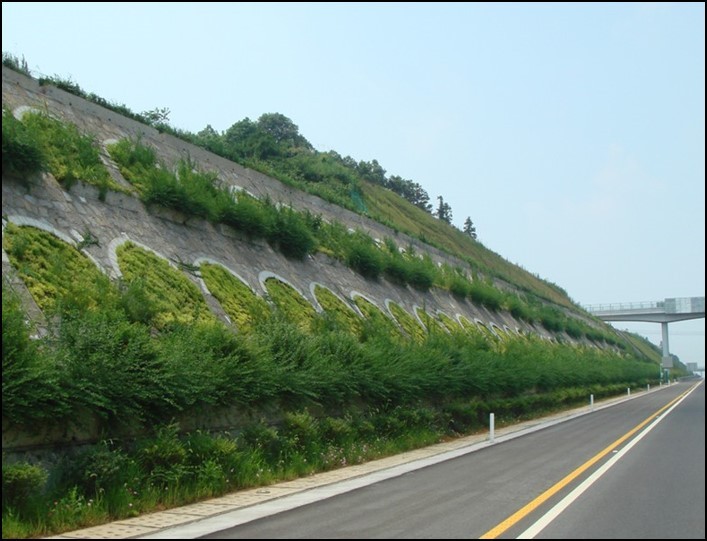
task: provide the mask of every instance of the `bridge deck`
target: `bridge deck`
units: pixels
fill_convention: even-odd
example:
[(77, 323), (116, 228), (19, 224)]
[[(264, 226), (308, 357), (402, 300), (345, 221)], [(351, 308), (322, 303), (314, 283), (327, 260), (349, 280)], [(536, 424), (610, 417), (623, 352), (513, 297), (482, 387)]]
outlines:
[(701, 318), (705, 318), (705, 297), (689, 297), (687, 298), (667, 298), (663, 301), (652, 301), (636, 303), (620, 303), (592, 305), (584, 307), (587, 311), (605, 321), (636, 321), (671, 322)]

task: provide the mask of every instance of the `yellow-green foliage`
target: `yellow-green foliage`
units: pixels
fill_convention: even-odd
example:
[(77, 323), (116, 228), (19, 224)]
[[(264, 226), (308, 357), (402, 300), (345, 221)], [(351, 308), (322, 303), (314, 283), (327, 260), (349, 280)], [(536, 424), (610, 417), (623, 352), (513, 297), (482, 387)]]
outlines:
[(265, 280), (265, 284), (269, 297), (274, 303), (284, 314), (287, 319), (298, 324), (304, 330), (310, 330), (316, 312), (312, 305), (295, 290), (289, 285), (275, 278), (271, 277)]
[(362, 296), (355, 296), (354, 302), (361, 312), (372, 325), (380, 329), (387, 329), (390, 335), (396, 337), (400, 337), (401, 333), (400, 329), (391, 318), (386, 315), (383, 311)]
[(144, 180), (148, 175), (150, 171), (156, 167), (157, 163), (157, 158), (153, 149), (143, 144), (140, 139), (133, 140), (124, 138), (117, 142), (106, 147), (110, 155), (117, 164), (122, 175), (127, 180), (138, 187), (141, 192), (144, 188)]
[(18, 272), (31, 293), (38, 306), (43, 310), (55, 309), (57, 301), (71, 296), (73, 301), (87, 309), (94, 308), (109, 287), (108, 280), (90, 260), (74, 247), (58, 238), (52, 234), (30, 226), (20, 226), (10, 223), (6, 227), (3, 239), (3, 245), (13, 266)]
[(362, 322), (359, 316), (345, 303), (328, 289), (324, 287), (317, 285), (314, 292), (317, 300), (327, 314), (334, 319), (338, 326), (343, 329), (347, 329), (354, 334), (358, 334), (362, 328)]
[(520, 267), (505, 260), (500, 256), (469, 237), (462, 232), (409, 203), (405, 199), (393, 192), (380, 186), (362, 181), (361, 186), (370, 215), (375, 219), (383, 220), (399, 230), (414, 236), (419, 237), (457, 256), (470, 259), (482, 272), (501, 277), (518, 286), (563, 306), (575, 308), (565, 294), (546, 282), (539, 279)]
[(460, 319), (461, 324), (465, 331), (466, 331), (470, 334), (488, 339), (492, 338), (491, 334), (486, 328), (486, 327), (474, 322), (469, 321), (468, 319), (462, 316)]
[(116, 191), (126, 191), (113, 180), (100, 159), (98, 148), (92, 136), (82, 135), (74, 124), (67, 124), (40, 113), (29, 113), (24, 116), (22, 121), (36, 136), (47, 160), (49, 170), (59, 182), (68, 186), (78, 180), (97, 186), (102, 190), (110, 189)]
[(459, 324), (455, 322), (452, 318), (443, 313), (438, 313), (438, 319), (450, 333), (453, 333), (461, 331), (461, 328)]
[(426, 332), (420, 325), (413, 316), (412, 316), (396, 303), (390, 302), (389, 307), (390, 311), (407, 334), (410, 337), (417, 341), (423, 341), (426, 336)]
[(171, 267), (167, 261), (151, 252), (140, 247), (131, 242), (126, 242), (117, 249), (118, 262), (123, 276), (128, 282), (139, 280), (143, 282), (148, 297), (156, 309), (155, 323), (158, 327), (174, 322), (184, 323), (201, 322), (214, 322), (215, 318), (209, 309), (198, 287), (179, 271)]
[(635, 333), (623, 332), (622, 334), (625, 339), (643, 355), (648, 359), (660, 363), (662, 356), (662, 351), (643, 337)]
[(220, 265), (205, 262), (200, 265), (200, 273), (209, 290), (219, 302), (234, 323), (240, 331), (248, 332), (254, 330), (257, 324), (267, 319), (270, 313), (269, 308), (265, 300), (257, 295), (244, 283)]
[(444, 333), (446, 332), (440, 321), (420, 307), (415, 307), (416, 314), (423, 323), (429, 334), (430, 333), (434, 332), (437, 333)]
[(499, 340), (503, 341), (507, 341), (510, 337), (507, 331), (501, 327), (496, 326), (492, 326), (492, 328)]

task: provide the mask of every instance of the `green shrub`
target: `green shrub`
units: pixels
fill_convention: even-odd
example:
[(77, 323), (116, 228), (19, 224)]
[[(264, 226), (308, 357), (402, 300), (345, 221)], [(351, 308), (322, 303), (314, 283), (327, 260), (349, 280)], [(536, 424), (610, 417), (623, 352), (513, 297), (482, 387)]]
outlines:
[(278, 248), (285, 256), (301, 260), (314, 251), (316, 247), (315, 239), (303, 215), (294, 211), (290, 208), (281, 208), (277, 213), (275, 220), (269, 234), (269, 241)]
[(497, 310), (500, 309), (502, 301), (502, 293), (491, 284), (482, 282), (478, 280), (474, 280), (470, 285), (469, 290), (469, 294), (473, 302), (477, 302), (493, 310)]
[(2, 301), (2, 348), (3, 352), (2, 405), (3, 418), (19, 427), (29, 427), (39, 422), (60, 422), (71, 408), (72, 396), (67, 386), (63, 385), (61, 368), (51, 361), (40, 347), (38, 342), (30, 339), (30, 328), (26, 323), (26, 317), (17, 294), (10, 289), (3, 276)]
[[(159, 358), (148, 327), (130, 322), (119, 312), (106, 310), (64, 314), (54, 354), (57, 361), (64, 371), (64, 385), (68, 387), (73, 399), (72, 408), (76, 411), (87, 411), (104, 421), (107, 428), (114, 429), (118, 426), (138, 427), (145, 422), (159, 417), (168, 407), (169, 394), (165, 388), (163, 361)], [(80, 423), (81, 418), (76, 418), (73, 422)]]
[(108, 145), (107, 149), (111, 157), (118, 165), (121, 173), (125, 179), (140, 188), (144, 188), (144, 179), (150, 170), (157, 166), (157, 157), (155, 151), (150, 147), (142, 143), (141, 138), (133, 139), (124, 138), (113, 144)]
[(415, 258), (409, 260), (409, 284), (422, 291), (427, 291), (432, 287), (436, 272), (437, 272), (433, 262), (427, 255), (423, 259)]
[(59, 466), (60, 473), (55, 490), (68, 490), (73, 487), (78, 487), (83, 494), (94, 498), (105, 492), (132, 480), (129, 477), (135, 473), (135, 469), (132, 465), (130, 456), (117, 445), (110, 441), (105, 440), (82, 450), (72, 456), (66, 456)]
[(386, 277), (393, 282), (399, 285), (404, 286), (410, 282), (410, 269), (407, 263), (402, 256), (393, 255), (386, 258), (384, 272)]
[(242, 443), (244, 447), (259, 452), (267, 463), (271, 464), (276, 464), (280, 458), (282, 442), (277, 429), (262, 421), (256, 423), (250, 424), (243, 428), (239, 436), (238, 441)]
[(7, 108), (3, 106), (2, 115), (2, 176), (14, 176), (24, 180), (32, 175), (45, 170), (47, 161), (40, 142), (34, 131), (30, 130), (21, 122), (17, 120)]
[(284, 440), (284, 447), (285, 454), (292, 453), (298, 453), (310, 460), (315, 459), (320, 450), (320, 431), (318, 421), (307, 411), (291, 412), (286, 413), (283, 422), (281, 432), (281, 436)]
[(539, 309), (539, 316), (541, 324), (550, 332), (561, 332), (563, 329), (562, 314), (556, 309), (552, 307), (546, 306)]
[(123, 191), (122, 187), (113, 181), (100, 158), (98, 148), (93, 138), (89, 136), (81, 134), (74, 124), (65, 124), (44, 114), (30, 112), (24, 115), (22, 122), (37, 141), (46, 157), (49, 170), (59, 182), (68, 188), (78, 180), (98, 187), (103, 197), (108, 189), (119, 191)]
[(20, 512), (26, 510), (30, 499), (34, 498), (40, 495), (44, 488), (48, 477), (47, 471), (40, 466), (27, 463), (28, 462), (7, 463), (3, 453), (2, 466), (2, 499), (3, 513), (7, 509), (11, 507)]
[(177, 485), (187, 480), (189, 469), (187, 465), (188, 449), (180, 439), (178, 433), (178, 425), (173, 423), (158, 428), (154, 437), (144, 439), (137, 446), (137, 459), (143, 471), (147, 473), (147, 478), (149, 482), (159, 487), (166, 488)]
[(152, 325), (158, 310), (150, 298), (148, 293), (145, 279), (141, 277), (137, 277), (130, 281), (119, 281), (118, 286), (121, 293), (118, 303), (130, 321), (147, 325)]
[(514, 318), (530, 322), (534, 321), (533, 312), (529, 305), (518, 296), (511, 293), (505, 293), (504, 298), (503, 305), (511, 314)]
[(26, 320), (26, 316), (22, 308), (19, 296), (10, 286), (5, 276), (3, 276), (2, 283), (2, 343), (3, 373), (6, 365), (31, 363), (38, 353), (36, 342), (29, 339), (31, 328)]
[(377, 279), (384, 270), (384, 262), (382, 254), (371, 238), (359, 232), (351, 236), (348, 244), (345, 248), (346, 252), (345, 258), (348, 265), (365, 277), (369, 279)]
[(264, 204), (250, 196), (243, 193), (238, 193), (235, 200), (222, 200), (218, 211), (217, 220), (242, 232), (251, 238), (267, 238), (270, 234), (274, 226), (275, 218), (275, 211), (274, 207)]

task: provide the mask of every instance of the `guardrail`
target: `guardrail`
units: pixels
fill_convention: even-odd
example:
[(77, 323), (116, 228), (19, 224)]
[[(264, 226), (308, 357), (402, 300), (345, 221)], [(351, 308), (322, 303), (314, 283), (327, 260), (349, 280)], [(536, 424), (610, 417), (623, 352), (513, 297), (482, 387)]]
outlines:
[(622, 303), (599, 304), (587, 305), (583, 308), (589, 312), (610, 311), (642, 310), (651, 309), (664, 309), (664, 301), (646, 301), (644, 302)]
[(654, 310), (669, 314), (698, 313), (705, 313), (705, 297), (687, 297), (685, 298), (667, 298), (663, 301), (651, 301), (624, 303), (597, 304), (584, 306), (584, 309), (591, 313), (602, 312), (616, 312), (637, 311)]

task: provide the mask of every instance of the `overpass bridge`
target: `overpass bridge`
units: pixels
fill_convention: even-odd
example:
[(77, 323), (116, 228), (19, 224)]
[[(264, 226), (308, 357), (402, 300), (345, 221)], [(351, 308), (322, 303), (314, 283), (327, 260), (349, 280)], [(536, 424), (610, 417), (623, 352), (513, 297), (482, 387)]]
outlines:
[(631, 303), (605, 304), (590, 305), (584, 307), (588, 312), (604, 321), (661, 322), (662, 331), (663, 368), (672, 368), (672, 358), (669, 352), (669, 346), (668, 323), (693, 319), (705, 318), (705, 297), (685, 297), (683, 298), (667, 298), (662, 301)]

